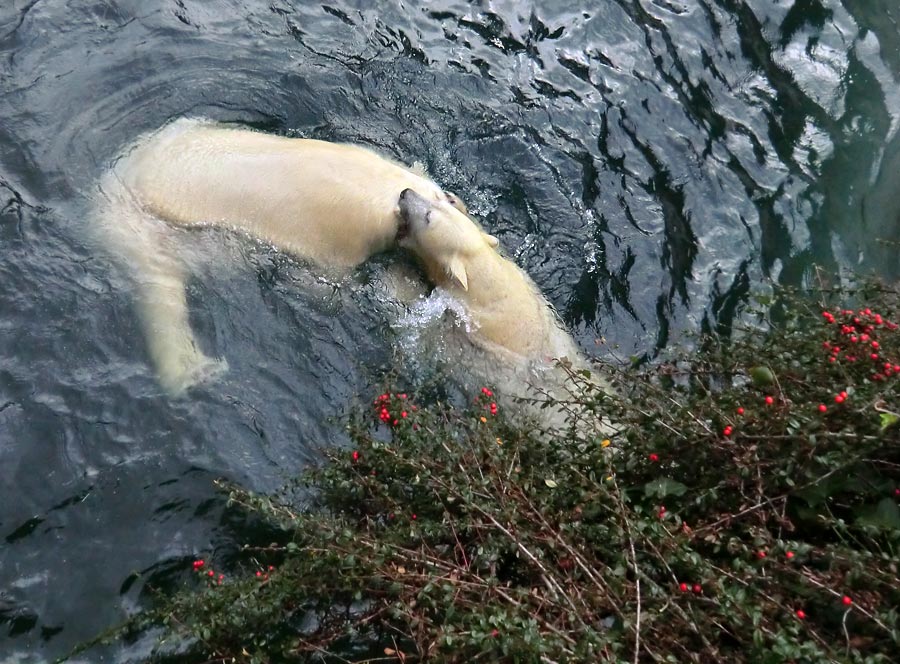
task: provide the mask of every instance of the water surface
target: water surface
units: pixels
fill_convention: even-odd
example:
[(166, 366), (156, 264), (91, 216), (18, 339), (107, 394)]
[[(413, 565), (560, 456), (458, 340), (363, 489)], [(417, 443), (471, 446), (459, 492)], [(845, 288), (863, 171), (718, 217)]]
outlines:
[[(894, 0), (617, 0), (586, 2), (338, 2), (227, 0), (6, 0), (0, 17), (0, 660), (42, 662), (116, 622), (141, 599), (146, 587), (133, 570), (164, 578), (194, 556), (227, 549), (232, 540), (211, 480), (222, 475), (256, 489), (270, 489), (317, 457), (317, 448), (344, 442), (339, 418), (346, 403), (365, 398), (386, 372), (407, 366), (423, 372), (409, 329), (440, 320), (440, 307), (423, 307), (410, 316), (383, 294), (384, 257), (339, 282), (253, 241), (216, 231), (183, 234), (184, 250), (204, 258), (189, 287), (195, 326), (208, 352), (228, 358), (231, 370), (223, 380), (175, 401), (163, 396), (151, 374), (125, 277), (84, 238), (88, 197), (123, 145), (176, 117), (203, 116), (288, 135), (364, 143), (405, 162), (423, 161), (440, 184), (458, 193), (555, 305), (585, 352), (597, 352), (601, 337), (621, 355), (651, 356), (689, 330), (728, 327), (748, 292), (768, 281), (799, 284), (838, 277), (844, 269), (870, 270), (892, 279), (898, 276), (900, 161), (900, 12)], [(128, 649), (108, 655), (125, 661)]]

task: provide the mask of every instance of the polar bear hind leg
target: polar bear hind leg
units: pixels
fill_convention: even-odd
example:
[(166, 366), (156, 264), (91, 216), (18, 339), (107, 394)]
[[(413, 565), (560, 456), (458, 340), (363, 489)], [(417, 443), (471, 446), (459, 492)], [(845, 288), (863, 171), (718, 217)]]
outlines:
[(101, 180), (101, 191), (93, 216), (93, 233), (97, 241), (128, 274), (134, 285), (137, 310), (151, 360), (161, 386), (170, 396), (178, 396), (195, 384), (213, 379), (228, 369), (225, 361), (209, 357), (200, 350), (190, 327), (185, 288), (185, 268), (168, 242), (171, 231), (164, 222), (145, 213), (113, 173), (108, 173)]

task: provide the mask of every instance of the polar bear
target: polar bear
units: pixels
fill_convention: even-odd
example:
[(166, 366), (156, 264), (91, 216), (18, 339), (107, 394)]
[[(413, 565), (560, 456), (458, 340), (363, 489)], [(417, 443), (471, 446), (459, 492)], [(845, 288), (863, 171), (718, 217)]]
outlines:
[(200, 119), (181, 119), (136, 142), (101, 179), (93, 230), (98, 240), (132, 273), (135, 281), (138, 310), (153, 363), (163, 389), (176, 396), (194, 384), (224, 370), (226, 362), (208, 357), (199, 348), (189, 325), (185, 288), (185, 268), (167, 225), (193, 226), (216, 225), (244, 232), (333, 272), (347, 271), (373, 255), (395, 245), (399, 224), (397, 201), (402, 190), (413, 187), (431, 199), (463, 212), (465, 208), (457, 197), (444, 191), (420, 169), (407, 167), (359, 146), (269, 135), (250, 130), (228, 127)]
[[(498, 239), (484, 232), (467, 214), (445, 201), (422, 195), (412, 188), (402, 191), (398, 202), (401, 222), (398, 237), (399, 245), (409, 250), (419, 259), (429, 280), (462, 303), (471, 324), (470, 339), (498, 361), (495, 367), (508, 369), (504, 377), (514, 396), (524, 397), (529, 387), (535, 387), (555, 398), (566, 398), (570, 370), (588, 369), (589, 363), (559, 320), (554, 310), (528, 275), (514, 263), (498, 253)], [(564, 414), (558, 412), (555, 418), (542, 417), (546, 424), (557, 426), (569, 423)], [(594, 374), (590, 380), (601, 390), (611, 392), (611, 386)], [(601, 421), (595, 430), (609, 435), (615, 432), (615, 427)], [(515, 386), (516, 376), (532, 384)], [(563, 360), (569, 372), (558, 365), (556, 360)]]

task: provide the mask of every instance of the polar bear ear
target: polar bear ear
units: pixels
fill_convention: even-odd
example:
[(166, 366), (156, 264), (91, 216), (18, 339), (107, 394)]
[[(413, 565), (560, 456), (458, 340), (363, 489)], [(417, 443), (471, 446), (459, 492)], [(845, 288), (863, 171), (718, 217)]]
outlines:
[(490, 234), (486, 233), (482, 233), (483, 237), (487, 244), (493, 248), (499, 247), (499, 240), (494, 236)]
[(463, 262), (459, 256), (454, 256), (446, 266), (447, 273), (451, 280), (455, 280), (464, 291), (468, 290), (467, 274)]
[(468, 215), (468, 211), (466, 206), (458, 196), (452, 192), (448, 191), (444, 192), (448, 202), (459, 211), (464, 214)]

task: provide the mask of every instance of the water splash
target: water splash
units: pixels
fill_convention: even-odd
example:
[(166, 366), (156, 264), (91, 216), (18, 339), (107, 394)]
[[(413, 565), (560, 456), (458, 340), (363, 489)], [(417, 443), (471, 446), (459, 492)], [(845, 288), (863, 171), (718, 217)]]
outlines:
[(403, 353), (413, 358), (423, 356), (423, 349), (433, 347), (435, 341), (444, 336), (448, 324), (464, 330), (466, 334), (471, 334), (476, 325), (469, 315), (463, 303), (444, 289), (436, 288), (428, 295), (417, 299), (391, 326), (397, 335), (399, 345)]

